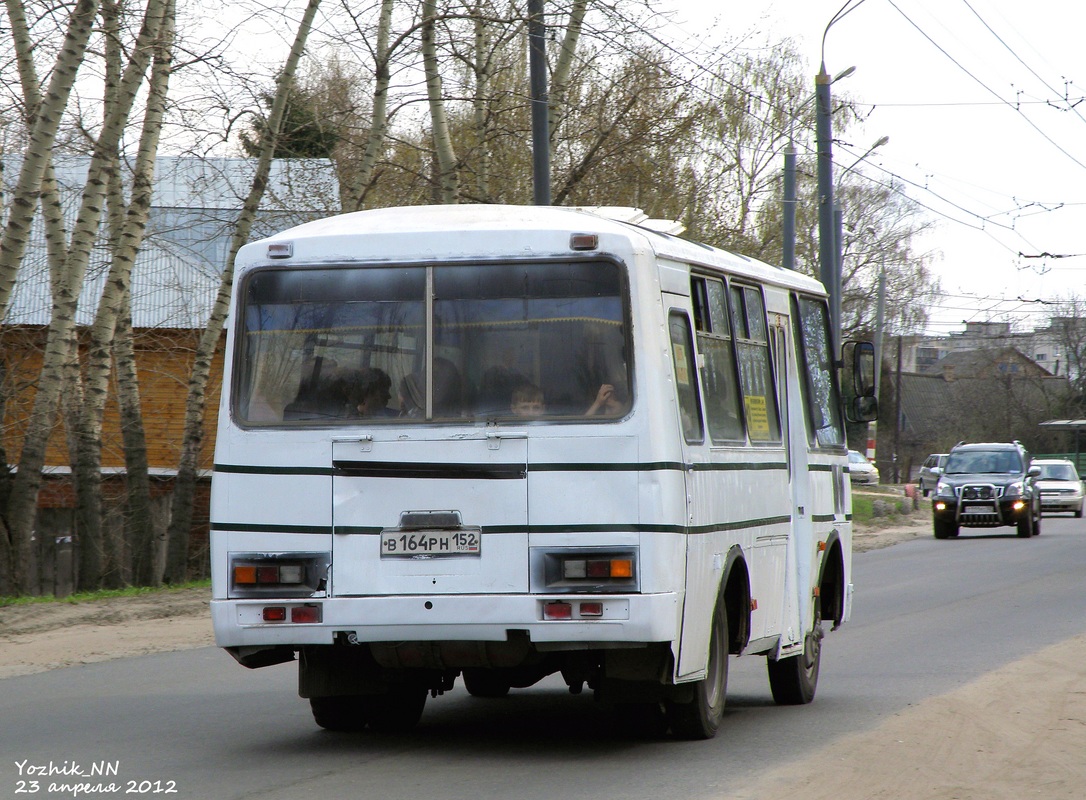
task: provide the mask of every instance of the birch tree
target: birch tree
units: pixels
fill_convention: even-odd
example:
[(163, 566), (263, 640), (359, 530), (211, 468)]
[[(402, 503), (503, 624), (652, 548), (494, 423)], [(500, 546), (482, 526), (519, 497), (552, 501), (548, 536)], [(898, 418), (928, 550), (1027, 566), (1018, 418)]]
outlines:
[(390, 43), (394, 0), (381, 0), (375, 45), (373, 50), (374, 72), (374, 84), (369, 127), (362, 156), (350, 180), (341, 182), (341, 205), (344, 211), (354, 211), (363, 209), (365, 195), (372, 182), (378, 159), (383, 152), (388, 126), (388, 99), (391, 76), (391, 60), (394, 53), (405, 39), (402, 35), (395, 43)]
[[(53, 303), (52, 319), (47, 333), (46, 350), (30, 419), (24, 436), (19, 464), (6, 509), (6, 521), (12, 549), (12, 583), (15, 591), (23, 591), (27, 581), (26, 569), (31, 560), (30, 552), (37, 500), (47, 444), (55, 424), (64, 368), (69, 356), (76, 309), (86, 268), (98, 234), (109, 171), (115, 163), (115, 152), (148, 64), (151, 48), (162, 20), (166, 0), (149, 0), (140, 31), (133, 46), (117, 91), (117, 101), (109, 106), (95, 145), (78, 214)], [(92, 574), (86, 579), (96, 581), (98, 577)]]
[[(141, 136), (134, 169), (132, 196), (127, 208), (123, 209), (119, 175), (115, 173), (112, 206), (119, 209), (111, 226), (114, 230), (111, 266), (90, 332), (83, 377), (83, 400), (77, 420), (76, 486), (78, 494), (77, 517), (83, 550), (89, 550), (102, 539), (102, 503), (101, 478), (102, 420), (108, 391), (113, 348), (120, 316), (130, 295), (129, 288), (133, 266), (142, 243), (151, 207), (154, 169), (172, 67), (174, 0), (167, 0), (154, 58)], [(151, 538), (147, 532), (139, 531), (136, 552), (138, 580), (156, 583), (156, 577), (148, 565), (155, 563), (153, 552), (148, 552)], [(124, 581), (119, 552), (107, 560), (107, 584), (118, 585)], [(136, 486), (146, 485), (145, 476), (132, 476)], [(141, 507), (150, 499), (137, 498), (137, 505)]]
[(436, 39), (437, 6), (435, 0), (422, 0), (421, 48), (435, 159), (437, 167), (436, 183), (438, 187), (438, 195), (442, 203), (453, 204), (459, 201), (459, 186), (458, 163), (449, 126), (442, 86), (441, 72)]
[(203, 435), (203, 425), (206, 409), (206, 390), (213, 357), (219, 344), (232, 293), (233, 265), (237, 253), (247, 240), (266, 189), (277, 138), (294, 78), (321, 0), (309, 0), (295, 36), (291, 49), (277, 80), (277, 87), (268, 118), (268, 136), (264, 139), (250, 190), (245, 200), (233, 233), (218, 293), (206, 327), (201, 335), (188, 385), (185, 422), (180, 461), (172, 499), (165, 572), (165, 580), (170, 583), (180, 583), (187, 579), (189, 537), (192, 523), (198, 461)]

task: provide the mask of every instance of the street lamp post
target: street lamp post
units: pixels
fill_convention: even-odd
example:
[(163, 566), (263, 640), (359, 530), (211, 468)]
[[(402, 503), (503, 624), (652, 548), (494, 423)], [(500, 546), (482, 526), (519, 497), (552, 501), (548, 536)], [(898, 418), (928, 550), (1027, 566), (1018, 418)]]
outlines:
[(819, 236), (819, 254), (820, 278), (829, 293), (830, 303), (830, 322), (833, 351), (837, 355), (840, 343), (839, 286), (835, 279), (837, 263), (833, 220), (834, 212), (832, 156), (831, 94), (830, 89), (831, 81), (823, 61), (816, 79), (816, 142)]
[[(795, 110), (789, 123), (789, 142), (784, 151), (784, 169), (782, 193), (782, 267), (795, 270), (795, 248), (796, 244), (795, 223), (797, 201), (796, 162), (796, 151), (793, 132), (796, 119), (807, 105), (816, 99), (817, 95), (813, 94)], [(855, 66), (850, 66), (833, 77), (831, 84), (855, 73)]]
[(848, 0), (830, 20), (824, 30), (822, 40), (822, 57), (819, 74), (815, 76), (817, 105), (816, 112), (816, 149), (818, 164), (817, 174), (819, 199), (819, 253), (820, 277), (830, 296), (831, 332), (835, 358), (839, 356), (841, 339), (840, 316), (841, 279), (834, 228), (834, 205), (832, 151), (832, 110), (830, 86), (832, 82), (825, 65), (825, 42), (830, 28), (838, 21), (861, 5), (866, 0)]

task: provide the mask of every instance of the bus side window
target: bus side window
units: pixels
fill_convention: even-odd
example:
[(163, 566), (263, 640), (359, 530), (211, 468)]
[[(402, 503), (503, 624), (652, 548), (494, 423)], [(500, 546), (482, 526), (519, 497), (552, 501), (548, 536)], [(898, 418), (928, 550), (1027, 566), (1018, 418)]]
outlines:
[(845, 441), (834, 369), (834, 361), (829, 330), (828, 308), (823, 300), (793, 295), (793, 315), (797, 348), (802, 370), (801, 391), (807, 410), (808, 438), (811, 443), (820, 446), (840, 445)]
[(704, 440), (704, 430), (701, 415), (694, 349), (688, 319), (683, 313), (672, 311), (669, 317), (669, 329), (677, 396), (684, 438), (689, 444), (700, 443)]
[(769, 353), (768, 334), (764, 304), (760, 290), (754, 287), (731, 284), (730, 290), (730, 306), (748, 435), (752, 442), (771, 443), (782, 442), (777, 403), (777, 392)]
[(708, 429), (712, 442), (741, 441), (745, 438), (733, 340), (731, 335), (725, 287), (722, 280), (696, 276), (692, 280), (692, 297), (694, 309), (694, 319), (698, 348), (703, 360), (702, 375)]

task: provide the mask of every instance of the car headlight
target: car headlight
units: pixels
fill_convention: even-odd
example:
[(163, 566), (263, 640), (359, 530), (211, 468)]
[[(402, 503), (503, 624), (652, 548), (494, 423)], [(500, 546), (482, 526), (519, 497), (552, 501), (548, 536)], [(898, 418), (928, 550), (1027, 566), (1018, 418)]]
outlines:
[(1004, 490), (1004, 497), (1018, 497), (1022, 495), (1024, 486), (1023, 487), (1023, 482), (1019, 481), (1007, 485)]
[(953, 487), (951, 484), (940, 481), (936, 486), (936, 497), (952, 498), (955, 496)]

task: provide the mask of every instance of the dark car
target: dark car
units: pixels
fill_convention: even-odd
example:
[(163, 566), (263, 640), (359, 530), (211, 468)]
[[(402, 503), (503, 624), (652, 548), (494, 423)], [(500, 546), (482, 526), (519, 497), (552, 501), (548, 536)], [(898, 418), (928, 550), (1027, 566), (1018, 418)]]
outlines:
[(933, 504), (934, 536), (941, 539), (957, 536), (961, 527), (990, 528), (1004, 526), (1015, 526), (1020, 537), (1027, 538), (1040, 533), (1041, 511), (1041, 494), (1035, 482), (1041, 468), (1031, 465), (1030, 454), (1020, 442), (1007, 443), (962, 443), (951, 449), (935, 489)]

